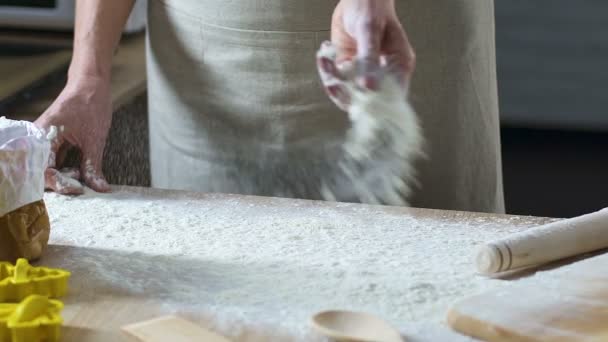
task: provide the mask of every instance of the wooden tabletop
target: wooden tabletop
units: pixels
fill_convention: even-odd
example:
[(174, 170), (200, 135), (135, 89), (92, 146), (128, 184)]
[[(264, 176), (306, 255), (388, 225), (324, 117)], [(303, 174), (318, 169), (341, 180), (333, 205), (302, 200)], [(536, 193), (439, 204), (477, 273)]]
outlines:
[[(50, 193), (45, 197), (52, 223), (51, 245), (40, 263), (48, 266), (65, 268), (72, 271), (70, 293), (65, 299), (65, 341), (130, 341), (118, 330), (121, 326), (167, 314), (177, 314), (238, 341), (297, 340), (293, 330), (309, 334), (307, 320), (312, 311), (345, 306), (378, 314), (401, 329), (405, 336), (424, 341), (441, 340), (470, 341), (452, 332), (441, 321), (451, 302), (476, 292), (499, 286), (505, 280), (487, 279), (476, 275), (470, 258), (476, 244), (545, 223), (551, 219), (486, 214), (229, 195), (192, 193), (141, 188), (117, 187), (112, 194), (105, 195), (89, 192), (80, 198), (68, 198)], [(227, 317), (241, 320), (240, 325), (231, 326), (221, 322)], [(268, 330), (268, 317), (276, 319)], [(285, 290), (293, 283), (293, 295)], [(308, 334), (305, 340), (317, 338)]]

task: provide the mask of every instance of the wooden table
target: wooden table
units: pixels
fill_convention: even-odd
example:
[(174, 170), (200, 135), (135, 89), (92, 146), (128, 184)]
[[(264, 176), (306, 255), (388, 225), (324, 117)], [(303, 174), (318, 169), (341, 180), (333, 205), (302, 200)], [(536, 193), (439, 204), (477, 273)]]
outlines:
[[(452, 340), (465, 342), (469, 339), (451, 332), (442, 322), (449, 305), (459, 298), (499, 286), (506, 280), (488, 279), (476, 275), (471, 258), (477, 244), (547, 222), (551, 219), (430, 210), (228, 195), (216, 195), (137, 188), (119, 187), (110, 195), (88, 193), (79, 198), (68, 198), (49, 193), (45, 197), (52, 221), (51, 245), (42, 261), (44, 265), (72, 270), (71, 292), (65, 300), (65, 341), (112, 341), (129, 340), (119, 332), (119, 326), (171, 313), (178, 313), (196, 322), (241, 340), (294, 340), (293, 327), (309, 334), (306, 319), (315, 310), (342, 307), (368, 311), (382, 316), (400, 328), (406, 337), (416, 341)], [(239, 331), (219, 323), (227, 317), (245, 320)], [(271, 333), (262, 327), (269, 325), (277, 327)], [(291, 283), (295, 292), (285, 292)], [(317, 338), (308, 334), (306, 340)]]

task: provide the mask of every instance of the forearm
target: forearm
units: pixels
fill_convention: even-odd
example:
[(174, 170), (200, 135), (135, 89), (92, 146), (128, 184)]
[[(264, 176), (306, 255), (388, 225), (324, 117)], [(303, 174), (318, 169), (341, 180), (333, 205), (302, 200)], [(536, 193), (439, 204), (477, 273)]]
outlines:
[(135, 0), (81, 0), (76, 2), (76, 14), (73, 55), (68, 75), (68, 79), (73, 82), (83, 78), (97, 78), (109, 82), (111, 72), (112, 58)]

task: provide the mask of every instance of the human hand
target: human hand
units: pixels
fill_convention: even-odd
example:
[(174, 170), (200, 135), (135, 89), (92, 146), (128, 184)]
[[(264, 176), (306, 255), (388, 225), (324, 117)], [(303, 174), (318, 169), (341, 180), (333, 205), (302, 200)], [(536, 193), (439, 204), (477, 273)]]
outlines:
[[(46, 188), (62, 194), (82, 194), (84, 189), (78, 180), (82, 179), (86, 185), (98, 192), (109, 192), (110, 188), (102, 172), (102, 161), (104, 148), (111, 122), (111, 100), (109, 90), (109, 82), (93, 78), (84, 78), (78, 81), (69, 82), (56, 100), (35, 122), (37, 126), (48, 132), (52, 126), (57, 127), (57, 134), (51, 143), (51, 151), (48, 168), (45, 172), (45, 182)], [(61, 169), (67, 152), (71, 147), (75, 147), (81, 151), (81, 164), (79, 169)]]
[[(336, 63), (337, 54), (336, 49), (330, 41), (324, 41), (317, 53), (317, 66), (320, 78), (327, 94), (332, 101), (343, 111), (349, 112), (351, 107), (353, 98), (357, 93), (361, 94), (369, 90), (357, 82), (361, 78), (361, 74), (354, 63), (346, 62)], [(395, 58), (390, 58), (383, 61), (374, 73), (377, 78), (378, 84), (378, 90), (371, 90), (376, 92), (387, 86), (392, 86), (385, 77), (390, 77), (394, 80), (393, 84), (402, 88), (404, 97), (407, 95), (407, 83), (403, 76), (404, 71), (400, 63)]]
[(414, 51), (402, 26), (396, 14), (394, 0), (341, 0), (335, 9), (332, 20), (331, 36), (332, 42), (337, 50), (337, 60), (338, 64), (348, 61), (356, 61), (359, 83), (366, 88), (374, 90), (378, 87), (381, 74), (377, 72), (380, 66), (391, 64), (400, 69), (403, 83), (410, 78), (414, 70), (416, 60)]

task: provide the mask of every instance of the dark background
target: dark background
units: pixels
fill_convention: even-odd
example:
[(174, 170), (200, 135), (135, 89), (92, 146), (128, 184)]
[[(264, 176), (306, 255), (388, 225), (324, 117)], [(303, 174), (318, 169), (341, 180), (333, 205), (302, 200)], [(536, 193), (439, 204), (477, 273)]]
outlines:
[(608, 1), (598, 0), (496, 0), (497, 54), (503, 147), (503, 166), (507, 209), (508, 213), (558, 217), (569, 217), (608, 206)]

